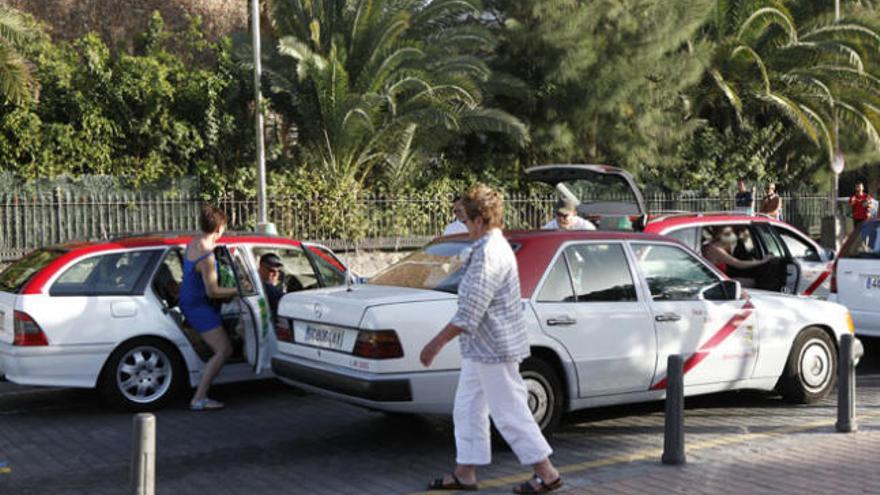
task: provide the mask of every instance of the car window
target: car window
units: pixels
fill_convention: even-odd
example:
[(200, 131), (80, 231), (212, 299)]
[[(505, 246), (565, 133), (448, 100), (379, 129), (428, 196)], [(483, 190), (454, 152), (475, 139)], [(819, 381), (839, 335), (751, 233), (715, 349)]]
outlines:
[(183, 272), (181, 254), (180, 249), (171, 249), (166, 255), (159, 265), (153, 278), (152, 286), (158, 297), (164, 301), (169, 308), (174, 307), (178, 304), (180, 287), (183, 279)]
[(292, 292), (305, 289), (317, 287), (319, 284), (317, 275), (312, 265), (302, 247), (290, 247), (282, 249), (267, 247), (255, 247), (253, 250), (255, 259), (257, 264), (263, 255), (270, 253), (276, 254), (281, 260), (283, 265), (282, 269), (280, 285), (283, 292)]
[(54, 296), (109, 295), (132, 295), (143, 291), (144, 281), (147, 276), (146, 269), (151, 267), (160, 254), (161, 250), (142, 250), (136, 251), (120, 252), (90, 257), (77, 262), (61, 274), (50, 289), (50, 295)]
[(806, 261), (817, 262), (821, 261), (819, 254), (811, 245), (796, 234), (786, 229), (774, 226), (773, 228), (779, 235), (792, 257), (792, 258)]
[(766, 247), (768, 254), (785, 260), (788, 257), (782, 244), (777, 236), (773, 235), (768, 225), (764, 224), (756, 224), (756, 229), (762, 244)]
[(56, 249), (39, 249), (31, 253), (6, 267), (0, 274), (0, 291), (18, 293), (31, 277), (67, 251)]
[(538, 297), (538, 302), (571, 302), (575, 300), (574, 295), (573, 288), (566, 260), (566, 256), (562, 254), (557, 259), (550, 270), (544, 282)]
[(471, 241), (447, 241), (430, 244), (387, 267), (377, 274), (369, 279), (368, 283), (372, 285), (381, 285), (417, 288), (457, 293), (459, 284), (463, 276), (464, 263), (469, 255), (470, 251)]
[(314, 254), (313, 259), (318, 270), (323, 280), (325, 286), (336, 286), (345, 284), (345, 267), (331, 252), (319, 246), (308, 246), (309, 251)]
[(634, 284), (622, 245), (618, 244), (582, 244), (567, 247), (565, 254), (568, 259), (577, 302), (605, 302), (636, 301), (636, 294)]
[(634, 243), (633, 247), (639, 268), (648, 283), (651, 295), (654, 300), (692, 300), (699, 299), (701, 292), (719, 283), (719, 277), (706, 266), (692, 255), (680, 247), (660, 244), (640, 243)]
[(238, 276), (241, 282), (240, 289), (241, 296), (252, 296), (258, 294), (258, 290), (253, 280), (252, 273), (243, 258), (243, 249), (236, 249), (232, 254), (235, 265), (235, 272)]
[(844, 258), (865, 258), (880, 259), (880, 222), (870, 222), (862, 225), (859, 230), (855, 238), (848, 243), (841, 255)]
[(672, 231), (666, 234), (668, 236), (676, 239), (680, 241), (689, 248), (696, 250), (699, 246), (698, 241), (699, 227), (687, 227)]

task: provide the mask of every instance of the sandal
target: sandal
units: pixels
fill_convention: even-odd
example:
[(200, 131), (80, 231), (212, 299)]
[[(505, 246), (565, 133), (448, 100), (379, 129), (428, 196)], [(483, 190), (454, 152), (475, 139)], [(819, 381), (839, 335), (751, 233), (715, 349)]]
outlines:
[(444, 482), (444, 478), (437, 478), (428, 484), (428, 489), (433, 490), (465, 491), (478, 491), (478, 486), (476, 483), (472, 484), (464, 484), (458, 479), (454, 473), (449, 473), (453, 481), (450, 483)]
[[(546, 493), (560, 488), (563, 484), (561, 477), (558, 477), (555, 481), (548, 483), (543, 480), (539, 475), (535, 474), (531, 479), (513, 488), (513, 493), (522, 494), (535, 494)], [(533, 480), (537, 483), (537, 487), (530, 482)]]
[(194, 401), (190, 403), (190, 409), (193, 411), (200, 411), (219, 410), (224, 408), (225, 406), (223, 403), (209, 398), (205, 398)]

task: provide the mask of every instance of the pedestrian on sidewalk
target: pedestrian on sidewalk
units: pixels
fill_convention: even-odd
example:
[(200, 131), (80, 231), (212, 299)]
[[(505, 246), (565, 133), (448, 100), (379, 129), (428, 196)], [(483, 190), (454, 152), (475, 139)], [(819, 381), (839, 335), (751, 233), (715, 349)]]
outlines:
[(521, 296), (516, 257), (502, 233), (503, 201), (500, 193), (484, 185), (476, 185), (462, 199), (468, 231), (475, 243), (465, 264), (465, 272), (458, 288), (458, 310), (452, 319), (422, 350), (420, 360), (427, 368), (450, 340), (458, 336), (462, 359), (461, 370), (455, 398), (453, 415), (456, 450), (456, 465), (453, 471), (430, 482), (429, 490), (477, 490), (476, 466), (491, 464), (490, 415), (498, 430), (523, 465), (531, 465), (534, 471), (532, 478), (513, 488), (515, 493), (546, 493), (562, 486), (561, 476), (549, 459), (552, 450), (535, 422), (527, 402), (527, 390), (519, 372), (519, 365), (530, 353)]
[(462, 204), (462, 199), (460, 195), (457, 195), (453, 201), (453, 210), (454, 220), (445, 227), (442, 235), (445, 236), (449, 235), (467, 233), (468, 230), (463, 221), (464, 219), (464, 210)]
[(754, 213), (755, 200), (754, 199), (755, 195), (754, 188), (748, 189), (744, 179), (739, 179), (737, 185), (737, 191), (734, 199), (735, 207), (735, 211), (747, 214), (748, 215), (753, 215)]
[(208, 388), (232, 352), (232, 346), (222, 324), (220, 314), (211, 304), (209, 299), (221, 299), (238, 296), (237, 288), (227, 288), (219, 286), (217, 262), (214, 255), (214, 247), (226, 230), (227, 216), (223, 211), (214, 206), (206, 205), (201, 209), (199, 221), (201, 233), (195, 236), (186, 247), (183, 258), (183, 277), (180, 289), (179, 306), (188, 324), (196, 330), (214, 353), (204, 366), (200, 382), (190, 403), (190, 408), (195, 411), (220, 409), (224, 407), (223, 403), (207, 397)]
[(776, 183), (771, 182), (766, 185), (766, 194), (761, 203), (760, 212), (778, 220), (782, 220), (782, 198), (777, 194), (776, 187)]
[(872, 216), (873, 197), (865, 191), (864, 184), (862, 181), (858, 181), (855, 186), (854, 194), (849, 199), (849, 204), (851, 208), (851, 214), (853, 221), (854, 230), (857, 230), (863, 222)]

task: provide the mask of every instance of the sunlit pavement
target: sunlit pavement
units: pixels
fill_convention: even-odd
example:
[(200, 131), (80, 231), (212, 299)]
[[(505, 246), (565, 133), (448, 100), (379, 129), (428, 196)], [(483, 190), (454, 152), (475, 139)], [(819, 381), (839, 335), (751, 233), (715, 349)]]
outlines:
[[(880, 346), (869, 340), (868, 356), (859, 367), (858, 410), (859, 433), (835, 433), (836, 405), (834, 398), (813, 406), (790, 406), (771, 394), (737, 391), (687, 400), (686, 423), (687, 465), (666, 467), (659, 462), (663, 439), (662, 403), (594, 410), (571, 415), (550, 441), (556, 451), (553, 460), (562, 469), (568, 493), (880, 493), (880, 488), (880, 367)], [(217, 387), (214, 395), (228, 403), (226, 411), (191, 413), (184, 400), (157, 414), (158, 431), (157, 494), (340, 493), (411, 493), (423, 491), (429, 479), (449, 469), (455, 455), (449, 418), (395, 416), (366, 410), (306, 394), (270, 381)], [(132, 415), (107, 411), (90, 391), (33, 389), (0, 382), (0, 494), (119, 494), (128, 490)], [(512, 486), (529, 475), (504, 446), (496, 446), (493, 465), (481, 470), (481, 493), (509, 493)]]

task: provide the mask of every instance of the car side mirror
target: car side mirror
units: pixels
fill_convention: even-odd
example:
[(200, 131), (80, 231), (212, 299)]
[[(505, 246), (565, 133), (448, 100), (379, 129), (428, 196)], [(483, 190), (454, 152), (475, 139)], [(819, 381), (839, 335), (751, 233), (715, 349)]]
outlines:
[(826, 257), (828, 261), (832, 261), (834, 260), (836, 255), (835, 251), (830, 249), (826, 249)]
[(732, 280), (723, 280), (702, 290), (700, 294), (702, 299), (707, 300), (727, 301), (740, 299), (742, 292), (740, 281)]

